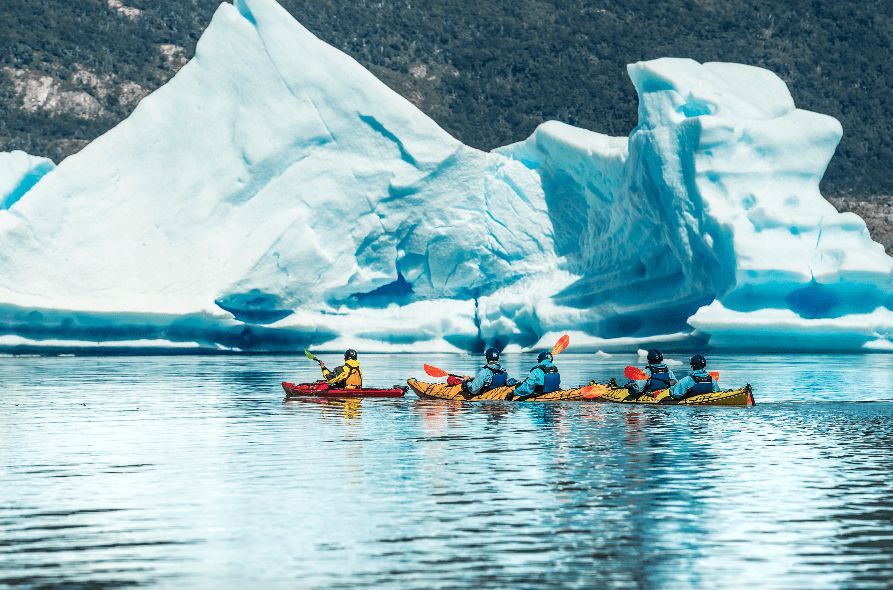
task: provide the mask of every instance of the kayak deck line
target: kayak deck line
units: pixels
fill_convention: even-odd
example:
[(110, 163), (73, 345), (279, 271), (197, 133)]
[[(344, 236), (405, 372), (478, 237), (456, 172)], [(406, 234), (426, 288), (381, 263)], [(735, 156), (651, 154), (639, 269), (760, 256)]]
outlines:
[(756, 405), (753, 395), (752, 387), (749, 383), (743, 387), (736, 389), (694, 395), (678, 400), (673, 399), (669, 394), (669, 389), (664, 389), (651, 393), (646, 393), (636, 397), (631, 396), (626, 388), (610, 383), (606, 385), (593, 384), (600, 395), (592, 401), (599, 402), (648, 405), (687, 405), (710, 406), (729, 406), (744, 407)]
[(321, 383), (301, 384), (296, 384), (289, 382), (282, 382), (281, 384), (286, 394), (286, 399), (300, 397), (345, 398), (398, 398), (403, 397), (407, 389), (405, 386), (394, 386), (390, 388), (362, 388), (348, 389), (323, 387)]
[[(475, 396), (468, 398), (463, 396), (461, 385), (450, 385), (443, 383), (428, 383), (419, 381), (415, 379), (408, 379), (407, 384), (420, 398), (454, 400), (475, 402), (480, 401), (511, 401), (515, 387), (513, 386), (500, 387), (487, 390)], [(582, 394), (583, 386), (576, 388), (545, 393), (519, 401), (519, 403), (557, 401), (586, 401)]]

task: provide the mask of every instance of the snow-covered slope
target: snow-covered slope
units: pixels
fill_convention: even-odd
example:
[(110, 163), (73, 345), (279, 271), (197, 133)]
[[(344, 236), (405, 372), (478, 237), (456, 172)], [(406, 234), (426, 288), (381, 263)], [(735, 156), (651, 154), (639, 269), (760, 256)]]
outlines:
[(54, 163), (49, 159), (30, 155), (21, 151), (0, 152), (0, 210), (8, 209), (17, 202), (45, 175), (54, 168)]
[[(13, 209), (0, 213), (0, 346), (105, 346), (291, 349), (306, 345), (386, 350), (456, 350), (488, 343), (527, 347), (567, 330), (590, 348), (631, 347), (646, 341), (782, 348), (880, 348), (893, 330), (891, 291), (893, 262), (873, 243), (858, 217), (837, 214), (818, 193), (818, 182), (841, 134), (836, 120), (795, 109), (784, 83), (765, 70), (730, 64), (698, 64), (689, 60), (658, 60), (629, 66), (640, 97), (640, 122), (629, 138), (613, 138), (550, 121), (525, 141), (487, 154), (465, 146), (347, 56), (312, 36), (272, 0), (239, 0), (221, 5), (198, 45), (196, 56), (172, 81), (142, 101), (131, 117), (44, 177)], [(776, 335), (790, 328), (797, 336), (788, 341)]]

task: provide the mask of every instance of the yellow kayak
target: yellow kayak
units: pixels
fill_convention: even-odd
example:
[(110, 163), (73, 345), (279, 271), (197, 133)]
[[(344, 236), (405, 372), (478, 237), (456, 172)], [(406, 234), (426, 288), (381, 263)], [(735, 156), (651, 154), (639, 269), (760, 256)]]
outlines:
[[(673, 400), (669, 395), (669, 390), (659, 390), (654, 397), (649, 393), (633, 399), (626, 389), (611, 383), (607, 385), (601, 384), (590, 384), (594, 387), (584, 396), (581, 388), (555, 391), (520, 401), (529, 402), (574, 401), (587, 401), (650, 405), (698, 405), (721, 406), (751, 406), (755, 404), (750, 384), (738, 389), (696, 395), (679, 400)], [(515, 387), (502, 387), (489, 390), (470, 398), (465, 398), (462, 394), (461, 385), (450, 385), (443, 383), (430, 383), (409, 379), (406, 384), (421, 398), (466, 401), (519, 401), (510, 399)]]
[[(418, 381), (410, 378), (407, 383), (412, 390), (421, 398), (466, 401), (483, 401), (487, 400), (510, 401), (510, 396), (516, 387), (501, 387), (488, 390), (470, 398), (465, 398), (462, 394), (461, 385), (450, 385), (443, 383), (429, 383)], [(520, 401), (527, 402), (568, 401), (586, 401), (581, 393), (582, 387), (574, 389), (562, 390), (542, 394)]]
[(671, 399), (668, 389), (658, 390), (652, 398), (650, 392), (635, 398), (631, 397), (626, 389), (610, 382), (608, 385), (594, 384), (595, 388), (590, 394), (599, 394), (593, 401), (631, 404), (654, 405), (698, 405), (721, 406), (751, 406), (756, 405), (750, 384), (738, 389), (694, 395), (678, 400)]

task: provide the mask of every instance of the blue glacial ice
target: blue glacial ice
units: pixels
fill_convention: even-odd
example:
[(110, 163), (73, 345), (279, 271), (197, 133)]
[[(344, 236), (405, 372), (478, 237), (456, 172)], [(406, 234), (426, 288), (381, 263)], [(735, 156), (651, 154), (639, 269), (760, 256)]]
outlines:
[(54, 163), (49, 159), (30, 155), (21, 151), (0, 152), (0, 210), (8, 209), (21, 199), (40, 179), (54, 168)]
[(463, 145), (348, 56), (315, 38), (272, 0), (241, 0), (220, 6), (198, 45), (196, 55), (169, 83), (143, 100), (130, 117), (46, 175), (9, 210), (0, 210), (0, 348), (160, 348), (266, 350), (355, 347), (364, 350), (468, 350), (492, 343), (515, 349), (541, 345), (568, 331), (581, 349), (632, 349), (647, 343), (725, 348), (882, 350), (890, 347), (893, 329), (893, 261), (869, 237), (861, 218), (836, 212), (819, 193), (818, 184), (841, 136), (840, 124), (829, 117), (796, 109), (784, 82), (768, 71), (741, 65), (661, 59), (628, 66), (639, 96), (639, 124), (628, 137), (611, 137), (555, 122), (544, 123), (527, 140), (486, 153)]

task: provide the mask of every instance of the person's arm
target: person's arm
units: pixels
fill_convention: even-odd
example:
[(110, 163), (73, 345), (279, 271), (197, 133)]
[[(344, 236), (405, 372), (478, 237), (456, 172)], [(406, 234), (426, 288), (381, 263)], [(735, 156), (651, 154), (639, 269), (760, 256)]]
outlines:
[(349, 374), (349, 369), (346, 365), (340, 366), (340, 371), (336, 374), (333, 372), (329, 371), (326, 380), (330, 385), (338, 385), (346, 381)]
[(642, 380), (637, 380), (633, 381), (639, 391), (644, 391), (645, 387), (649, 381), (652, 375), (652, 372), (650, 368), (646, 367), (643, 371), (649, 378)]
[(544, 372), (537, 367), (532, 370), (527, 377), (516, 388), (513, 393), (515, 397), (518, 397), (533, 394), (535, 390), (536, 385), (543, 385)]
[(468, 391), (472, 394), (478, 394), (481, 390), (492, 382), (492, 374), (490, 370), (486, 368), (482, 368), (468, 385)]
[(690, 376), (686, 376), (669, 389), (669, 395), (674, 399), (682, 399), (694, 385), (694, 380)]
[(678, 380), (675, 375), (673, 371), (670, 369), (668, 369), (668, 377), (670, 380), (670, 385), (671, 385), (678, 382)]
[(713, 388), (713, 392), (717, 392), (721, 391), (721, 388), (720, 388), (717, 380), (711, 377)]

